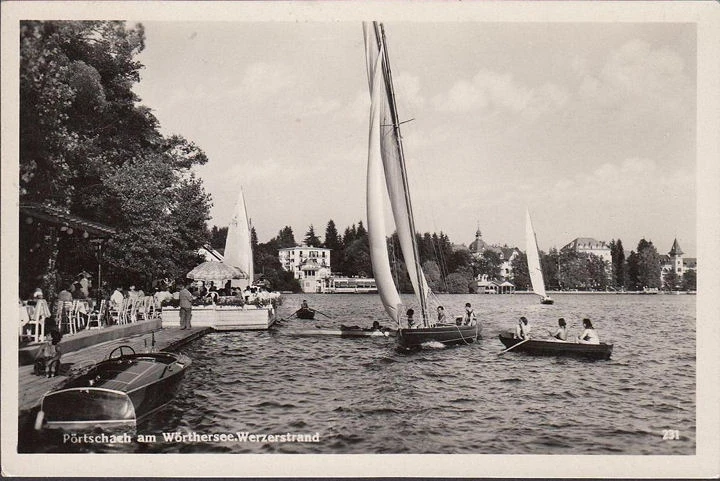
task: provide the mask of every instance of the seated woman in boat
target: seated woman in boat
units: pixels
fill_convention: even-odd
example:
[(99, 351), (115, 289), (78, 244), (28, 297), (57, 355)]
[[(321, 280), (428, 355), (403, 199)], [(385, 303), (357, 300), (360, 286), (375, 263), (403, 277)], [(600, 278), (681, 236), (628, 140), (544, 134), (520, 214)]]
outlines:
[(446, 314), (443, 306), (438, 306), (437, 309), (437, 325), (441, 325), (446, 323)]
[(414, 315), (414, 310), (412, 309), (408, 309), (406, 313), (407, 317), (408, 328), (412, 329), (412, 328), (416, 327), (415, 324), (413, 317)]
[(583, 326), (584, 330), (582, 334), (578, 338), (578, 342), (585, 344), (600, 344), (599, 337), (592, 324), (589, 318), (584, 318), (583, 321)]
[(519, 319), (518, 324), (516, 327), (515, 336), (516, 339), (530, 339), (531, 328), (529, 325), (529, 321), (524, 316)]
[(567, 341), (567, 330), (566, 321), (562, 318), (558, 318), (558, 328), (552, 336), (555, 339), (562, 341)]

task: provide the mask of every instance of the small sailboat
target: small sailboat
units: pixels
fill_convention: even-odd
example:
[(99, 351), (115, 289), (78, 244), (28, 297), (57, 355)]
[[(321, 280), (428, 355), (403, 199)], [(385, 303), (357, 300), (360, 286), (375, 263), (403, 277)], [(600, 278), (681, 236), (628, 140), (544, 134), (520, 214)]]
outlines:
[[(366, 56), (366, 63), (371, 99), (367, 180), (367, 215), (370, 250), (374, 275), (380, 296), (386, 311), (398, 327), (396, 339), (399, 347), (410, 349), (419, 348), (423, 343), (438, 342), (444, 344), (470, 344), (478, 339), (480, 326), (477, 322), (471, 325), (444, 324), (435, 326), (429, 317), (428, 301), (431, 293), (421, 267), (404, 154), (400, 131), (400, 122), (395, 101), (394, 90), (383, 25), (377, 22), (363, 24)], [(384, 200), (389, 197), (391, 207), (400, 244), (420, 312), (418, 328), (403, 327), (401, 320), (403, 305), (393, 280), (387, 248), (384, 212)]]
[(526, 208), (526, 250), (528, 269), (532, 287), (534, 293), (541, 297), (541, 304), (553, 304), (554, 300), (546, 293), (536, 236), (533, 226), (529, 211)]
[(228, 265), (240, 269), (246, 276), (247, 281), (240, 284), (241, 289), (252, 284), (254, 272), (253, 257), (251, 238), (251, 229), (248, 217), (243, 191), (240, 188), (234, 214), (228, 227), (228, 231), (226, 239), (223, 262)]

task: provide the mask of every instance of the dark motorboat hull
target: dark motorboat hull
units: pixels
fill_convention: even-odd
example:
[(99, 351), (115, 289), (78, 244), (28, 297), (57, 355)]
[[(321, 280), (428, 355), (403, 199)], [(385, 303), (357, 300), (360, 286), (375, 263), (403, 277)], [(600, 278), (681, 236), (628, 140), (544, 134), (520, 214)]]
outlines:
[(100, 362), (82, 375), (72, 378), (59, 388), (46, 394), (41, 401), (41, 408), (35, 428), (43, 428), (73, 430), (133, 428), (144, 418), (163, 407), (172, 400), (191, 361), (185, 356), (168, 353), (149, 353), (128, 355)]
[(407, 349), (416, 349), (421, 347), (423, 343), (438, 342), (446, 345), (469, 344), (474, 342), (479, 338), (480, 332), (480, 324), (468, 326), (458, 326), (454, 325), (412, 329), (399, 329), (397, 335), (397, 343), (399, 347)]
[(301, 309), (296, 312), (296, 316), (300, 319), (311, 320), (313, 320), (315, 315), (315, 311), (311, 309), (303, 309), (305, 308)]
[(287, 330), (283, 333), (290, 335), (301, 336), (334, 336), (344, 338), (365, 338), (369, 337), (376, 338), (381, 338), (395, 337), (396, 332), (392, 330), (373, 330), (373, 331), (361, 329), (340, 329), (316, 328), (314, 329), (303, 329)]
[[(513, 352), (522, 352), (533, 355), (546, 356), (571, 356), (599, 360), (605, 360), (610, 359), (612, 353), (613, 345), (604, 343), (596, 344), (586, 344), (569, 342), (555, 341), (529, 340), (511, 350)], [(500, 334), (499, 338), (505, 347), (509, 348), (523, 341), (507, 334)]]

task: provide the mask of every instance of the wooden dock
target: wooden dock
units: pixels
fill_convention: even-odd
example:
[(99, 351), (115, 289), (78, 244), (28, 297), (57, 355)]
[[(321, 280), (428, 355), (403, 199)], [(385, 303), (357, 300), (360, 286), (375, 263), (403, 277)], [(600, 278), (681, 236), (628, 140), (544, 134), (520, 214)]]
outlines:
[(93, 345), (83, 349), (65, 354), (61, 357), (61, 374), (52, 378), (33, 375), (33, 365), (19, 366), (19, 410), (21, 414), (38, 406), (41, 397), (48, 391), (62, 384), (67, 378), (68, 371), (92, 365), (106, 358), (112, 350), (121, 345), (129, 345), (137, 352), (148, 352), (152, 347), (153, 336), (155, 341), (154, 350), (171, 352), (176, 350), (192, 341), (214, 330), (208, 327), (197, 327), (187, 330), (182, 330), (178, 328), (165, 328), (149, 333), (142, 334), (109, 341)]

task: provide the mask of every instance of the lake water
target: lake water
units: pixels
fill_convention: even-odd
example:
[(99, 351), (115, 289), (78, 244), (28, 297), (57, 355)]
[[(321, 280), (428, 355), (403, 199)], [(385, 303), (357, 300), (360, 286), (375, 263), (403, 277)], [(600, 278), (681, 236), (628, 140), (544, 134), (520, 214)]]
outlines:
[[(398, 353), (392, 338), (345, 339), (329, 337), (295, 337), (282, 333), (286, 327), (365, 325), (387, 318), (376, 295), (287, 295), (278, 313), (285, 318), (295, 311), (303, 298), (333, 319), (318, 315), (315, 321), (290, 320), (281, 323), (273, 332), (213, 333), (193, 342), (181, 351), (194, 359), (175, 401), (138, 427), (138, 434), (155, 434), (158, 441), (107, 445), (71, 445), (60, 443), (54, 435), (21, 433), (20, 451), (176, 453), (453, 453), (512, 454), (694, 454), (696, 446), (695, 355), (696, 297), (687, 295), (556, 295), (553, 306), (541, 306), (535, 296), (524, 295), (439, 295), (449, 315), (460, 314), (465, 302), (471, 302), (482, 323), (483, 339), (474, 345), (426, 349), (413, 353)], [(538, 332), (539, 326), (554, 327), (559, 316), (567, 319), (572, 337), (580, 333), (581, 318), (590, 317), (603, 342), (615, 343), (611, 361), (592, 361), (555, 357), (533, 357), (511, 351), (501, 356), (500, 332), (512, 328), (521, 315), (528, 317)], [(210, 435), (244, 433), (317, 435), (316, 442), (228, 442), (187, 438), (180, 442), (163, 439), (163, 434)]]

